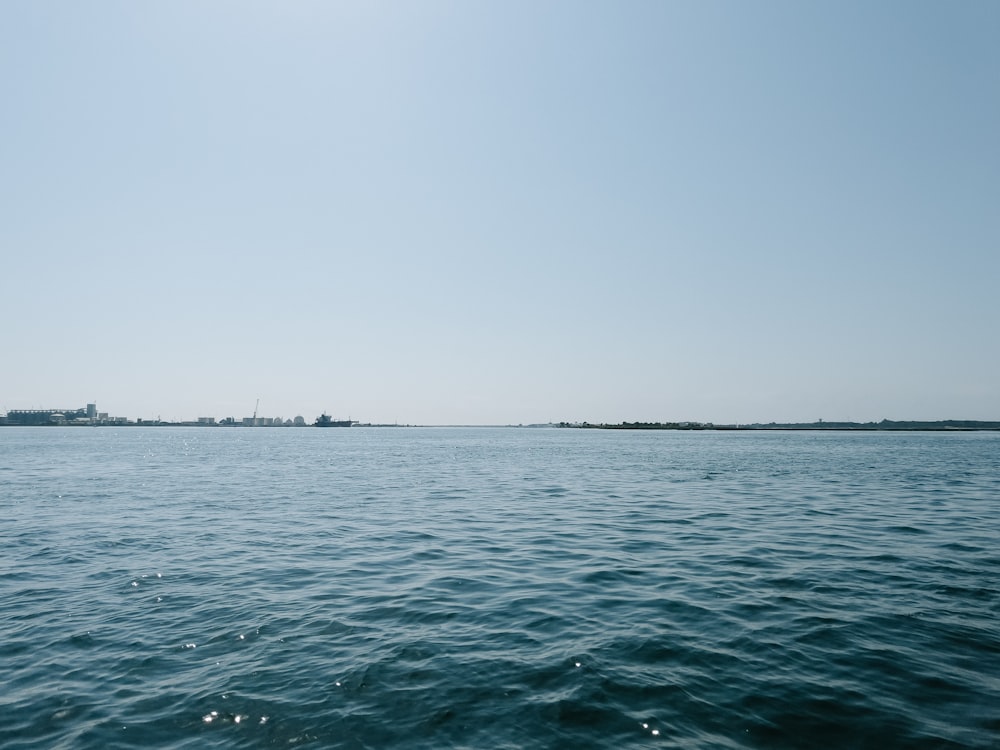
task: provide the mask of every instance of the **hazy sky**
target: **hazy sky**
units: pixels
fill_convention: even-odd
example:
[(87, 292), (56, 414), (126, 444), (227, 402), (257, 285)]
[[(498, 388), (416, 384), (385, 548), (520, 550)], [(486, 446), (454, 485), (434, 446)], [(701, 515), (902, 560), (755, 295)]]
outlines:
[(261, 415), (312, 418), (322, 411), (366, 421), (443, 424), (647, 420), (751, 421), (1000, 418), (1000, 2), (981, 2), (705, 2), (470, 1), (440, 2), (99, 2), (8, 0), (0, 7), (0, 409), (77, 407), (95, 399), (100, 410), (130, 417), (250, 416), (259, 397)]

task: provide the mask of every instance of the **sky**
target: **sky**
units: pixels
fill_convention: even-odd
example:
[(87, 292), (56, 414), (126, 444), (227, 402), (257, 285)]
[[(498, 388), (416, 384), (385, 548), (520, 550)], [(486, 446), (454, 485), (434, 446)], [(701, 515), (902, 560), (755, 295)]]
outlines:
[(655, 421), (751, 422), (1000, 418), (1000, 2), (873, 2), (512, 0), (379, 2), (173, 0), (169, 2), (6, 0), (0, 10), (0, 409), (78, 408), (89, 402), (118, 417), (181, 419), (259, 415), (314, 418), (319, 412), (374, 423), (444, 424)]

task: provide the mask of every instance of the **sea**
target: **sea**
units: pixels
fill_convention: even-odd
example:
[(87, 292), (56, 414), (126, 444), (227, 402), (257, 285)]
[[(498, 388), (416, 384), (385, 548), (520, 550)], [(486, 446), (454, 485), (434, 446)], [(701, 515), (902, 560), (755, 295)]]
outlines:
[(1000, 748), (1000, 433), (618, 431), (530, 428), (446, 428), (0, 427), (0, 748), (519, 748)]

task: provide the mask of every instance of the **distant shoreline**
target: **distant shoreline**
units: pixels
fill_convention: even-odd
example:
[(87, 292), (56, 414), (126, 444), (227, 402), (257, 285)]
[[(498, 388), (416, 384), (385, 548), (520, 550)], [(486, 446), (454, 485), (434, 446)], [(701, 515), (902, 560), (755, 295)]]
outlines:
[(947, 432), (1000, 431), (1000, 422), (967, 420), (913, 421), (897, 421), (883, 420), (879, 422), (856, 423), (852, 422), (769, 423), (735, 424), (718, 425), (711, 423), (683, 422), (679, 423), (639, 422), (623, 422), (619, 424), (562, 423), (557, 424), (559, 428), (582, 429), (628, 430), (700, 430), (723, 431), (853, 431), (884, 432), (931, 431)]
[[(355, 427), (393, 428), (416, 427), (431, 427), (508, 428), (521, 429), (538, 428), (595, 430), (656, 431), (758, 431), (871, 432), (981, 432), (1000, 431), (1000, 422), (968, 420), (914, 421), (895, 421), (883, 420), (879, 422), (858, 423), (847, 422), (721, 424), (688, 422), (634, 422), (610, 423), (568, 422), (533, 424), (483, 425), (435, 425), (354, 423)], [(255, 429), (270, 428), (293, 429), (316, 426), (311, 424), (299, 425), (259, 425), (217, 422), (180, 422), (147, 420), (111, 423), (68, 422), (48, 424), (18, 424), (0, 420), (0, 427), (179, 427)]]

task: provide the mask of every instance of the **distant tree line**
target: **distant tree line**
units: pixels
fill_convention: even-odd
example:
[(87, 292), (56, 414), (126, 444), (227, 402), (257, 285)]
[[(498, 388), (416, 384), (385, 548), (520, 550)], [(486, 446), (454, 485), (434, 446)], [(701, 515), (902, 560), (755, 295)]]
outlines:
[(632, 422), (624, 421), (618, 424), (581, 422), (577, 423), (563, 422), (558, 423), (558, 427), (584, 429), (624, 430), (810, 430), (875, 431), (1000, 431), (1000, 422), (994, 421), (960, 420), (918, 421), (893, 421), (884, 419), (879, 422), (827, 422), (822, 420), (810, 423), (766, 423), (719, 425), (711, 423), (687, 422)]
[(733, 429), (724, 427), (719, 428), (711, 423), (679, 422), (630, 422), (624, 421), (619, 424), (598, 423), (594, 424), (587, 422), (578, 423), (560, 422), (557, 426), (567, 428), (592, 429), (621, 430), (693, 430), (716, 429)]

